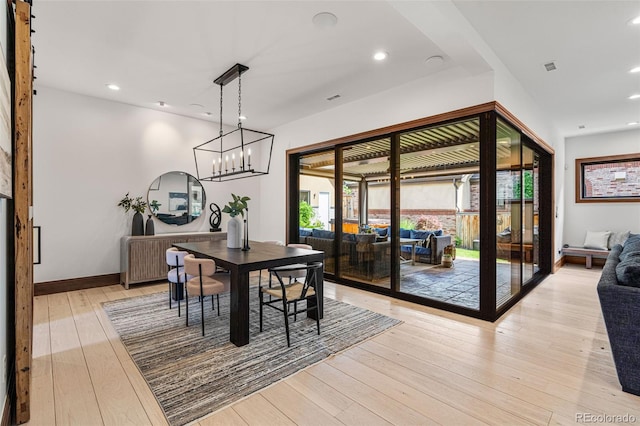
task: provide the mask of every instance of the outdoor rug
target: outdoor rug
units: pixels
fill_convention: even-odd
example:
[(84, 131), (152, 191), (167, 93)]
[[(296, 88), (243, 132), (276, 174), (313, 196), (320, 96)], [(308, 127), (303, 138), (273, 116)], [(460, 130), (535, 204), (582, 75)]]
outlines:
[(205, 337), (201, 335), (200, 303), (195, 297), (190, 302), (189, 328), (185, 326), (184, 302), (182, 317), (178, 317), (176, 305), (170, 310), (168, 306), (168, 293), (164, 292), (104, 303), (103, 307), (129, 353), (149, 385), (171, 425), (184, 425), (288, 376), (350, 346), (376, 335), (401, 322), (386, 316), (328, 298), (324, 298), (324, 317), (320, 323), (321, 333), (318, 337), (315, 320), (306, 319), (306, 313), (299, 314), (297, 322), (290, 318), (291, 348), (287, 347), (283, 314), (266, 306), (264, 310), (264, 331), (259, 333), (259, 305), (256, 291), (252, 291), (250, 297), (250, 344), (238, 348), (229, 341), (229, 294), (220, 295), (220, 313), (212, 311), (210, 297), (205, 301)]

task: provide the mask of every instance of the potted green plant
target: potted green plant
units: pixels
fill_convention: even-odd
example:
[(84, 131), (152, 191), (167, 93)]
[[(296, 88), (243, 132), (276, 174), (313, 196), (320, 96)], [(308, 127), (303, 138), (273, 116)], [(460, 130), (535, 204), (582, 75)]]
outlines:
[(143, 197), (140, 196), (135, 198), (131, 198), (128, 192), (120, 201), (117, 206), (123, 207), (126, 214), (131, 210), (135, 211), (132, 222), (132, 228), (131, 235), (134, 236), (144, 235), (144, 225), (143, 214), (147, 207), (147, 202), (143, 201)]
[[(229, 214), (231, 218), (227, 225), (227, 246), (230, 248), (242, 248), (245, 250), (249, 250), (248, 239), (248, 206), (247, 202), (251, 198), (244, 196), (239, 196), (232, 193), (232, 201), (225, 205), (221, 212)], [(243, 245), (242, 230), (240, 221), (238, 215), (242, 216), (244, 220), (245, 235), (244, 238), (244, 248)], [(245, 212), (247, 213), (245, 218)]]

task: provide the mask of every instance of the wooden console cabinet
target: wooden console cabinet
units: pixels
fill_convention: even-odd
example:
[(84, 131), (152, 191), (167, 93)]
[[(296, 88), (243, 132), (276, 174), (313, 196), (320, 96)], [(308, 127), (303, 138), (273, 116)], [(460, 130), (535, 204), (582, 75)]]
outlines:
[(130, 284), (161, 280), (166, 279), (168, 267), (166, 263), (165, 251), (175, 243), (194, 242), (226, 239), (227, 235), (225, 232), (200, 232), (196, 233), (181, 233), (163, 234), (151, 236), (126, 236), (121, 238), (121, 265), (120, 282), (127, 290)]

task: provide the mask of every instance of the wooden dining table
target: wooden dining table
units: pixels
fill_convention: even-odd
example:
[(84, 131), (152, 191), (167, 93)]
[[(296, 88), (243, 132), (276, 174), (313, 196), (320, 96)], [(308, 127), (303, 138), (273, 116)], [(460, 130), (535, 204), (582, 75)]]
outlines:
[[(172, 246), (193, 254), (197, 257), (213, 259), (217, 265), (230, 271), (230, 341), (237, 346), (242, 346), (249, 343), (249, 314), (250, 308), (249, 275), (251, 271), (257, 271), (290, 264), (324, 261), (324, 252), (320, 251), (282, 246), (269, 243), (250, 241), (250, 250), (235, 249), (227, 248), (227, 240), (217, 240), (189, 243), (176, 243)], [(319, 269), (315, 291), (318, 295), (318, 307), (317, 314), (321, 320), (323, 316), (323, 269)], [(307, 316), (314, 319), (316, 314), (315, 310), (307, 310)], [(306, 302), (312, 306), (315, 302), (315, 298), (309, 298)]]

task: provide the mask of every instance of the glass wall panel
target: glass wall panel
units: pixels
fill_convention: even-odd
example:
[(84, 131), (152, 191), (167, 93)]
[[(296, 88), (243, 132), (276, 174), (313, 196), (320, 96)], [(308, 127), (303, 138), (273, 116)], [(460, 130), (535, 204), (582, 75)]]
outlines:
[(335, 183), (334, 172), (335, 153), (332, 149), (318, 153), (303, 154), (300, 158), (299, 189), (300, 197), (299, 206), (300, 242), (308, 244), (317, 250), (325, 251), (325, 272), (335, 274), (335, 251), (334, 247), (335, 233)]
[(390, 220), (390, 182), (389, 178), (390, 168), (389, 158), (390, 148), (390, 139), (386, 138), (345, 147), (343, 151), (342, 214), (342, 241), (340, 247), (341, 255), (340, 259), (341, 271), (340, 276), (366, 284), (390, 288), (391, 244), (388, 235)]
[(497, 307), (501, 306), (520, 291), (522, 266), (521, 262), (522, 228), (523, 207), (522, 202), (521, 139), (518, 131), (498, 118), (496, 133), (497, 137), (496, 150), (496, 288), (496, 297)]
[(479, 119), (471, 119), (400, 134), (400, 226), (398, 232), (400, 240), (400, 292), (472, 309), (479, 309), (480, 279), (479, 255), (480, 221), (480, 185), (479, 164), (480, 158)]
[(534, 218), (535, 214), (534, 205), (534, 151), (526, 145), (522, 145), (522, 189), (521, 193), (522, 203), (522, 262), (523, 266), (522, 273), (522, 283), (526, 282), (534, 275)]

